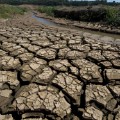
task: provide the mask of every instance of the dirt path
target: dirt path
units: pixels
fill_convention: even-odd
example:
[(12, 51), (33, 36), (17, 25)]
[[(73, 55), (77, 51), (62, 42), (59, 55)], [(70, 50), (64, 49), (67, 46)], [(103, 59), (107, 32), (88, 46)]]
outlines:
[(59, 28), (51, 28), (43, 25), (31, 18), (29, 14), (24, 16), (16, 18), (13, 20), (8, 20), (7, 22), (1, 23), (0, 30), (0, 98), (0, 120), (120, 120), (120, 51), (119, 40), (115, 43), (113, 38), (96, 35), (78, 31)]

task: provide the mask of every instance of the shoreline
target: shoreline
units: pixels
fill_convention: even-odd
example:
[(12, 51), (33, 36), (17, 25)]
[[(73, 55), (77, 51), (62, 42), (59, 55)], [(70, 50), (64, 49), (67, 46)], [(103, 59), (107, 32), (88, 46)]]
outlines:
[(98, 23), (92, 23), (88, 22), (90, 23), (80, 21), (79, 23), (79, 21), (75, 21), (62, 18), (57, 18), (49, 16), (48, 16), (44, 13), (40, 13), (36, 11), (32, 12), (37, 16), (35, 17), (39, 17), (44, 18), (53, 22), (59, 25), (64, 25), (72, 27), (71, 26), (78, 28), (82, 28), (94, 31), (97, 31), (105, 33), (109, 33), (113, 34), (120, 35), (120, 27), (113, 29), (115, 28), (111, 28), (111, 26), (107, 25), (101, 25)]

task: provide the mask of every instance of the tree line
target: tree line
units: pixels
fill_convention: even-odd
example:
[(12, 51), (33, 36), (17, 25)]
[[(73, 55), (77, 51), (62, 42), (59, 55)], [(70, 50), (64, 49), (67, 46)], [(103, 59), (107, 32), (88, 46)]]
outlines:
[[(78, 6), (91, 5), (104, 4), (108, 4), (107, 2), (107, 0), (103, 0), (89, 1), (80, 1), (66, 0), (0, 0), (0, 4), (8, 4), (15, 5), (26, 4), (41, 5), (50, 5), (51, 7), (51, 5), (55, 6), (59, 5), (63, 5), (72, 6), (70, 5), (74, 6)], [(113, 2), (111, 3), (109, 3), (110, 5), (114, 5), (117, 3)]]
[(59, 5), (64, 4), (68, 2), (68, 0), (0, 0), (0, 3), (5, 4), (3, 3), (8, 4), (16, 5), (23, 4), (29, 4), (42, 5)]

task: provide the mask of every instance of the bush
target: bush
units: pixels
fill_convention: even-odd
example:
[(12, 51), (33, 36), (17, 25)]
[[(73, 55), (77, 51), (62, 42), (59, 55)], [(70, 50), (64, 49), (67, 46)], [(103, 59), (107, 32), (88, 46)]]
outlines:
[(57, 17), (64, 17), (68, 19), (81, 21), (92, 22), (98, 22), (102, 21), (105, 17), (106, 13), (106, 10), (103, 8), (96, 6), (94, 7), (82, 7), (78, 8), (77, 6), (77, 8), (73, 7), (75, 8), (70, 7), (66, 7), (66, 9), (64, 8), (57, 9), (54, 11), (54, 15)]
[(45, 13), (50, 16), (54, 16), (54, 13), (55, 7), (49, 6), (41, 6), (39, 7), (38, 7), (37, 11), (42, 12), (40, 13)]
[(109, 24), (115, 26), (120, 26), (120, 10), (112, 7), (108, 7), (110, 8), (107, 8), (106, 18), (105, 22), (106, 20), (107, 24)]
[(16, 6), (6, 5), (0, 5), (0, 18), (6, 18), (13, 17), (11, 16), (18, 14), (22, 14), (20, 15), (24, 14), (25, 11), (26, 13), (27, 9), (25, 8), (21, 8)]

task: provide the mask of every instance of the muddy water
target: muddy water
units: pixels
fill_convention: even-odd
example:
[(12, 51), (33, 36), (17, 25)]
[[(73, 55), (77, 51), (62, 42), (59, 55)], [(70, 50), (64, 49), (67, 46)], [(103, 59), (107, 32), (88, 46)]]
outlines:
[(33, 18), (37, 20), (43, 24), (46, 25), (56, 27), (62, 27), (70, 29), (70, 28), (73, 29), (82, 31), (87, 32), (94, 34), (98, 34), (99, 35), (112, 37), (116, 39), (120, 39), (120, 35), (113, 34), (109, 33), (105, 33), (103, 32), (90, 30), (82, 28), (78, 28), (73, 26), (72, 27), (64, 25), (60, 25), (53, 22), (49, 20), (44, 18), (38, 17), (33, 14), (32, 17)]
[(53, 26), (57, 27), (58, 25), (55, 23), (48, 20), (47, 19), (38, 17), (34, 15), (32, 15), (32, 18), (34, 18), (41, 22), (41, 23), (46, 25)]

